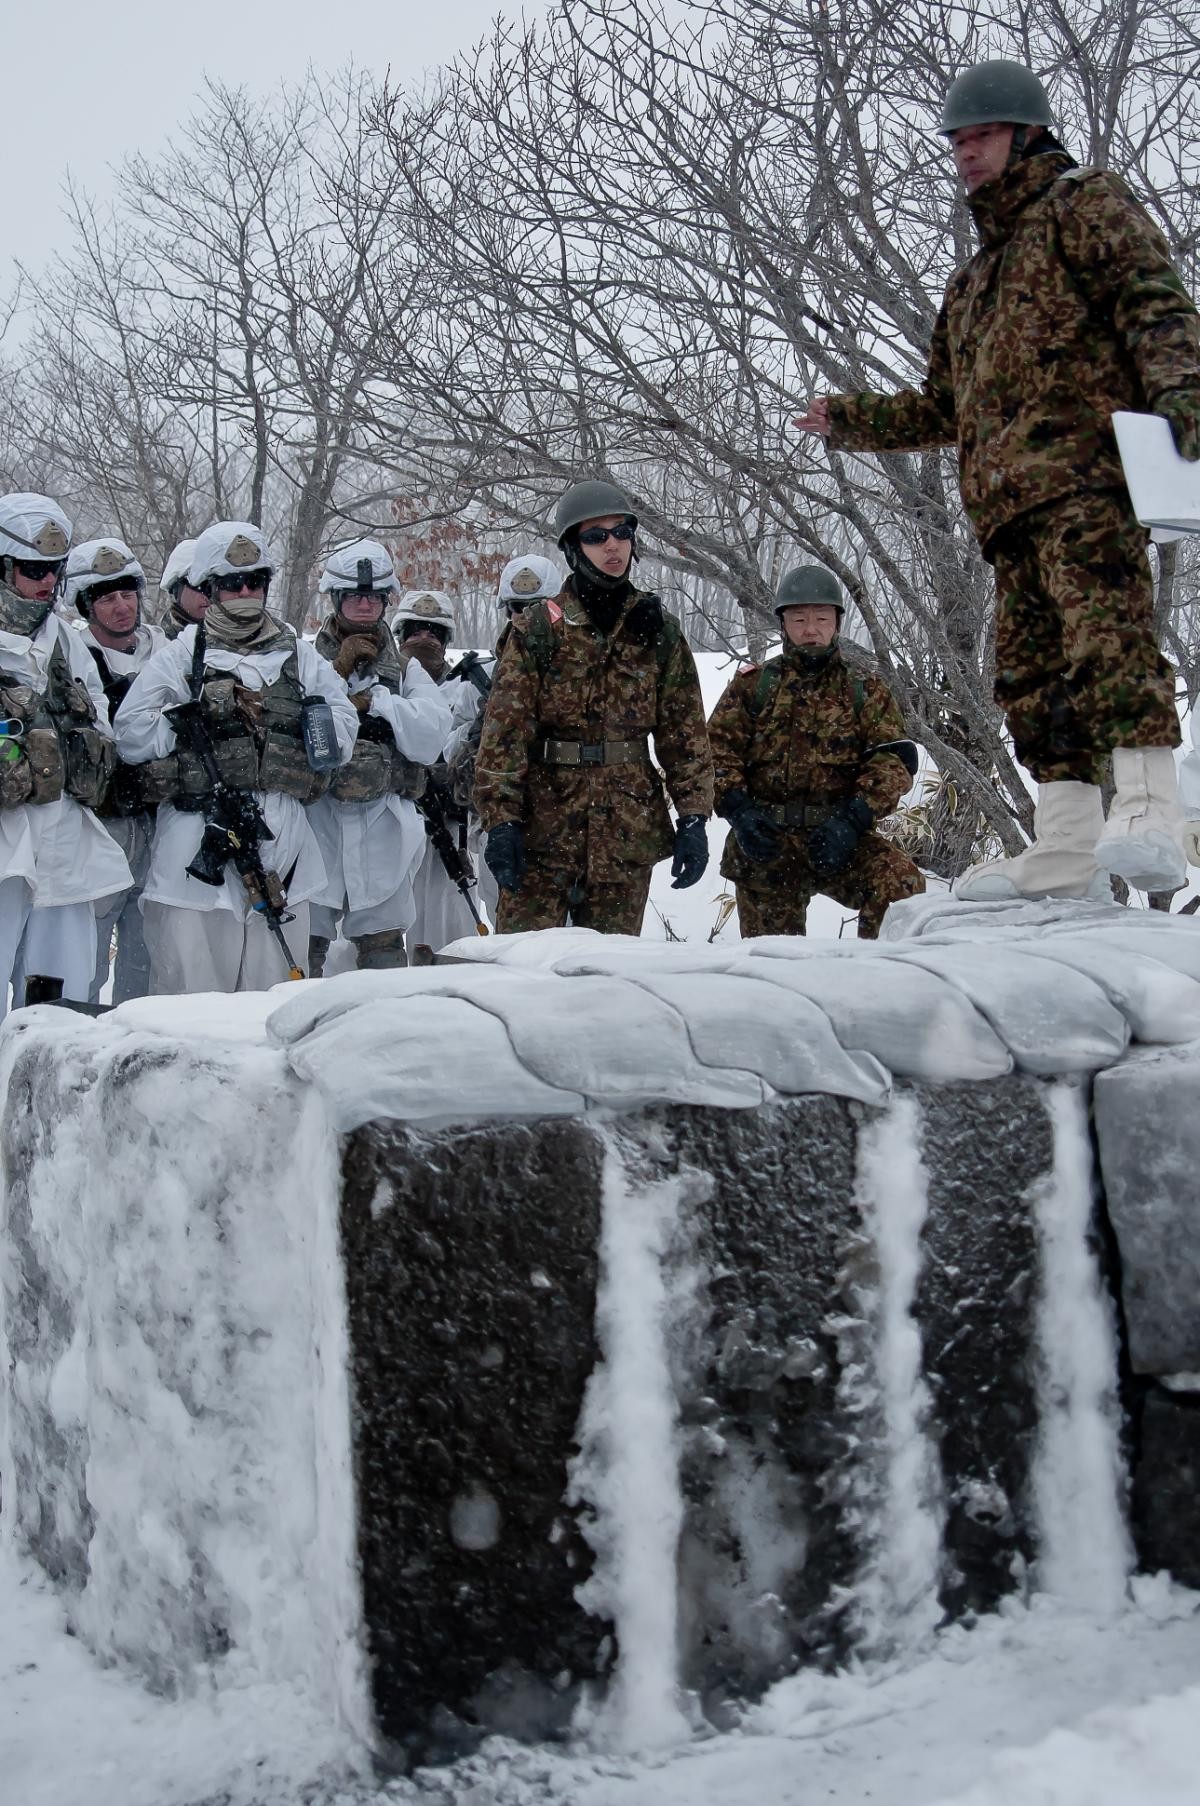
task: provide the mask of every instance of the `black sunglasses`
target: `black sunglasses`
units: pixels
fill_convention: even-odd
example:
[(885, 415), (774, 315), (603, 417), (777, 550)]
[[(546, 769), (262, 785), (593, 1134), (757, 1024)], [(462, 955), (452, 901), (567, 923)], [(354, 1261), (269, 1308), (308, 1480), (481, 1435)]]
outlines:
[(401, 641), (422, 633), (432, 634), (444, 647), (448, 644), (450, 637), (450, 628), (443, 623), (409, 620), (402, 623)]
[(14, 570), (28, 580), (37, 581), (50, 575), (57, 577), (65, 567), (66, 559), (52, 561), (15, 558), (12, 561)]
[(243, 574), (217, 576), (214, 581), (217, 589), (221, 594), (234, 595), (248, 591), (254, 592), (267, 590), (271, 573), (263, 568)]
[(581, 529), (578, 535), (578, 542), (582, 545), (594, 547), (602, 545), (610, 538), (623, 542), (633, 541), (636, 528), (627, 522), (610, 529), (597, 526)]

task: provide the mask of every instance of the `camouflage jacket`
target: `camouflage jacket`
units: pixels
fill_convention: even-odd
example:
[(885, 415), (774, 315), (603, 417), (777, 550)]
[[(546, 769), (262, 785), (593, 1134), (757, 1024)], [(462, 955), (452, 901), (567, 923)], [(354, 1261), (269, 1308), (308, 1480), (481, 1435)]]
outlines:
[[(904, 724), (897, 704), (880, 678), (854, 678), (836, 646), (828, 659), (811, 661), (790, 648), (765, 667), (753, 666), (739, 672), (722, 695), (709, 722), (718, 807), (730, 790), (743, 790), (758, 802), (837, 801), (859, 794), (878, 818), (892, 811), (913, 780), (899, 756), (882, 749), (904, 738)], [(741, 877), (750, 869), (730, 835), (721, 867), (726, 876)], [(778, 673), (774, 682), (762, 683), (765, 669)]]
[[(712, 762), (695, 662), (676, 622), (665, 614), (659, 634), (640, 639), (642, 593), (633, 592), (610, 636), (594, 628), (569, 583), (554, 603), (536, 602), (512, 618), (487, 706), (475, 772), (474, 802), (485, 829), (513, 819), (525, 823), (527, 849), (540, 864), (599, 883), (619, 880), (625, 871), (655, 863), (671, 852), (673, 840), (662, 777), (679, 814), (710, 815), (713, 797)], [(589, 743), (636, 739), (651, 734), (661, 772), (650, 762), (579, 768), (544, 764), (534, 754), (541, 738)]]
[(1157, 228), (1120, 179), (1101, 171), (1073, 168), (1066, 154), (1053, 151), (1024, 161), (981, 189), (968, 202), (982, 241), (980, 251), (951, 279), (932, 335), (927, 376), (920, 391), (831, 397), (832, 449), (881, 451), (958, 443), (962, 496), (982, 544), (1018, 516), (1066, 495), (1125, 486), (1109, 415), (1116, 409), (1155, 411), (1162, 396), (1173, 389), (1200, 387), (1200, 322)]

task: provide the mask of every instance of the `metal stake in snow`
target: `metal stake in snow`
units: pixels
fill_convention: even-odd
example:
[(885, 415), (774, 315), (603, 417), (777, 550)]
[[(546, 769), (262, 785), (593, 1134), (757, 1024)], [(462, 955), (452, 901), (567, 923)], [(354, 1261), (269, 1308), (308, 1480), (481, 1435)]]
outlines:
[(874, 1325), (876, 1408), (882, 1418), (883, 1470), (881, 1490), (869, 1510), (874, 1548), (859, 1587), (869, 1641), (877, 1646), (916, 1648), (929, 1636), (941, 1617), (938, 1591), (944, 1520), (940, 1469), (926, 1427), (932, 1406), (923, 1376), (921, 1335), (912, 1313), (921, 1267), (920, 1236), (928, 1208), (927, 1176), (920, 1154), (920, 1114), (914, 1098), (897, 1095), (881, 1117), (864, 1128), (859, 1141), (858, 1194), (866, 1225), (875, 1242), (879, 1269), (878, 1290), (870, 1305)]
[(589, 1382), (580, 1425), (581, 1451), (573, 1465), (569, 1498), (589, 1504), (594, 1514), (584, 1530), (597, 1556), (593, 1574), (577, 1593), (586, 1610), (610, 1617), (616, 1626), (619, 1654), (611, 1689), (595, 1727), (604, 1741), (629, 1753), (681, 1742), (690, 1731), (679, 1702), (677, 1627), (677, 1550), (683, 1516), (676, 1400), (669, 1359), (670, 1331), (688, 1287), (682, 1275), (671, 1276), (667, 1260), (679, 1230), (680, 1178), (647, 1183), (631, 1179), (617, 1134), (604, 1132), (600, 1269), (596, 1322), (603, 1360)]
[(1037, 1308), (1040, 1437), (1032, 1478), (1039, 1535), (1038, 1584), (1043, 1590), (1079, 1607), (1107, 1614), (1121, 1609), (1134, 1559), (1121, 1507), (1122, 1474), (1118, 1437), (1119, 1411), (1116, 1390), (1116, 1340), (1112, 1306), (1102, 1286), (1095, 1257), (1088, 1240), (1093, 1205), (1092, 1160), (1085, 1101), (1080, 1088), (1061, 1082), (1049, 1091), (1048, 1106), (1053, 1132), (1052, 1173), (1037, 1187), (1034, 1200), (1041, 1244), (1041, 1279)]

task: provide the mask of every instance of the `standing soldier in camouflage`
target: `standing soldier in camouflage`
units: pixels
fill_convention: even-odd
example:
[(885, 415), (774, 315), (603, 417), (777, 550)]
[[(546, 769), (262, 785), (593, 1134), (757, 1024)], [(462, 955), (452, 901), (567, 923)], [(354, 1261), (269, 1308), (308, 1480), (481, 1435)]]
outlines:
[[(713, 804), (712, 764), (695, 664), (678, 624), (666, 614), (658, 597), (638, 590), (630, 579), (637, 521), (626, 495), (606, 481), (585, 481), (570, 487), (558, 505), (555, 528), (571, 573), (556, 600), (534, 602), (513, 615), (486, 712), (475, 773), (475, 803), (487, 834), (486, 859), (501, 889), (498, 927), (507, 933), (575, 923), (608, 933), (639, 933), (654, 865), (671, 854), (675, 889), (696, 884), (707, 866), (706, 820)], [(662, 777), (679, 817), (672, 831)], [(651, 734), (661, 775), (649, 754)]]
[[(1176, 888), (1185, 874), (1173, 748), (1179, 741), (1173, 673), (1157, 646), (1146, 536), (1131, 513), (1110, 419), (1114, 409), (1153, 410), (1168, 418), (1183, 457), (1200, 457), (1200, 336), (1196, 310), (1178, 278), (1162, 236), (1119, 178), (1077, 166), (1054, 137), (1051, 108), (1040, 80), (1019, 64), (990, 61), (961, 74), (948, 91), (942, 122), (981, 240), (981, 250), (951, 279), (934, 331), (922, 390), (826, 397), (812, 402), (796, 425), (825, 436), (833, 448), (879, 452), (957, 443), (963, 500), (997, 580), (996, 699), (1005, 710), (1018, 757), (1039, 782), (1034, 843), (1020, 855), (976, 865), (956, 882), (956, 893), (970, 899), (1106, 896), (1109, 872), (1144, 890)], [(1099, 795), (1110, 753), (1117, 794), (1105, 825)]]
[(342, 934), (354, 944), (359, 969), (386, 969), (406, 964), (405, 934), (417, 914), (413, 884), (426, 847), (424, 826), (414, 804), (426, 785), (425, 766), (436, 760), (450, 728), (450, 708), (418, 659), (404, 656), (383, 619), (385, 605), (397, 588), (391, 556), (380, 542), (362, 538), (329, 554), (318, 585), (333, 605), (316, 638), (316, 650), (345, 682), (359, 716), (358, 735), (349, 762), (334, 773), (328, 791), (309, 806), (309, 820), (320, 845), (329, 881), (325, 892), (310, 905), (309, 976), (320, 976), (340, 917)]
[(889, 903), (924, 891), (921, 872), (899, 849), (872, 830), (875, 821), (894, 810), (917, 770), (917, 747), (903, 737), (903, 723), (895, 701), (878, 677), (856, 678), (847, 667), (836, 642), (845, 602), (836, 577), (821, 566), (801, 566), (785, 574), (774, 605), (785, 641), (783, 655), (738, 673), (720, 698), (709, 724), (719, 812), (733, 829), (723, 854), (722, 873), (734, 880), (742, 935), (805, 934), (807, 905), (818, 891), (859, 912), (859, 937), (875, 939)]

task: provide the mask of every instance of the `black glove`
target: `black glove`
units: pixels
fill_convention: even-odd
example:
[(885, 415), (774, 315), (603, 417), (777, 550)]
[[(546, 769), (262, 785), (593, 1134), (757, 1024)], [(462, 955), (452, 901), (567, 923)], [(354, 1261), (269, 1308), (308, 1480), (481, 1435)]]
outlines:
[(727, 791), (719, 812), (728, 820), (738, 845), (745, 857), (755, 864), (768, 864), (779, 856), (782, 843), (780, 829), (767, 813), (742, 790)]
[(1179, 389), (1165, 393), (1157, 399), (1156, 411), (1166, 417), (1171, 427), (1177, 450), (1181, 458), (1194, 462), (1200, 459), (1200, 391), (1192, 389)]
[(815, 876), (833, 876), (843, 871), (854, 857), (860, 837), (872, 827), (874, 816), (862, 796), (855, 796), (837, 807), (826, 821), (809, 830), (807, 841), (808, 860)]
[(526, 871), (526, 861), (523, 823), (514, 821), (499, 824), (488, 832), (484, 848), (485, 861), (500, 887), (513, 893), (519, 889)]
[(671, 870), (673, 889), (688, 888), (697, 883), (703, 875), (708, 863), (708, 849), (705, 819), (697, 814), (679, 817), (676, 825), (674, 849)]

